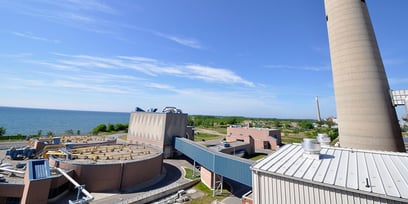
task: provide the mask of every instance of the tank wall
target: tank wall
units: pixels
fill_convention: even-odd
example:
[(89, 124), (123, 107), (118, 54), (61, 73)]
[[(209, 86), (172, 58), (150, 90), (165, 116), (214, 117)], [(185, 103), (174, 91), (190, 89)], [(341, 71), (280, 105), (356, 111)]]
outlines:
[(73, 169), (75, 173), (74, 174), (74, 178), (80, 185), (85, 184), (88, 191), (102, 192), (107, 191), (116, 190), (120, 188), (121, 168), (121, 163), (115, 164), (97, 165), (93, 165), (77, 164), (60, 162), (59, 166), (63, 169)]
[[(160, 176), (162, 167), (163, 158), (163, 154), (161, 153), (155, 156), (149, 157), (143, 160), (127, 161), (122, 163), (100, 164), (90, 164), (70, 163), (62, 161), (59, 162), (59, 167), (63, 169), (71, 169), (74, 171), (73, 178), (80, 184), (85, 184), (88, 191), (99, 192), (115, 191), (134, 186), (151, 180), (159, 176)], [(50, 157), (50, 164), (55, 165), (55, 159)]]
[(16, 184), (0, 183), (0, 198), (5, 198), (10, 197), (21, 198), (24, 190), (24, 184)]
[(136, 162), (125, 163), (124, 166), (123, 170), (122, 189), (131, 188), (131, 187), (136, 185), (156, 178), (161, 175), (163, 161), (162, 154), (161, 154), (156, 157), (145, 160), (143, 160)]

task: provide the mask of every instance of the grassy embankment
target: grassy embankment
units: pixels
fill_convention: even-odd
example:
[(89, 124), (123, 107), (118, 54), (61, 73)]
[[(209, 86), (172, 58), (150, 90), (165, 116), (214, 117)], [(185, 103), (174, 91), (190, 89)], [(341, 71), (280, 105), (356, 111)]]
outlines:
[[(222, 192), (218, 191), (215, 196), (214, 198), (213, 195), (213, 191), (206, 186), (206, 185), (201, 182), (200, 182), (193, 186), (193, 188), (204, 193), (204, 197), (200, 197), (189, 202), (189, 204), (207, 204), (212, 202), (215, 200), (221, 201), (231, 195), (230, 191), (227, 189), (223, 189), (223, 191)], [(193, 170), (188, 168), (185, 168), (186, 173), (185, 178), (192, 179), (197, 179), (200, 177), (193, 177)], [(224, 187), (226, 186), (225, 184)]]

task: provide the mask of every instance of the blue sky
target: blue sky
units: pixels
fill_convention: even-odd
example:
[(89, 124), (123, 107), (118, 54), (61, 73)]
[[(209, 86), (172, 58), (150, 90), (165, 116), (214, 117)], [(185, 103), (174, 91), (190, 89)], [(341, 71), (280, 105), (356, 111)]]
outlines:
[[(210, 0), (200, 1), (178, 0), (142, 0), (100, 1), (94, 0), (40, 1), (14, 1), (0, 0), (0, 87), (1, 95), (0, 106), (5, 106), (130, 112), (137, 106), (144, 108), (155, 107), (175, 106), (190, 114), (221, 115), (234, 115), (256, 117), (301, 118), (315, 118), (315, 96), (319, 96), (322, 117), (336, 116), (328, 41), (323, 0), (262, 0), (254, 1)], [(408, 88), (408, 26), (408, 0), (381, 1), (369, 0), (368, 5), (392, 90)]]

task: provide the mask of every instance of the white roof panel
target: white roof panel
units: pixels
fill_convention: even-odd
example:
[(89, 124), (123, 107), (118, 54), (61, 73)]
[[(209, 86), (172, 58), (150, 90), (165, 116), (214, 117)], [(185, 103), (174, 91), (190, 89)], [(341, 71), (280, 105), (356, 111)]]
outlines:
[(325, 175), (324, 183), (333, 185), (335, 182), (336, 176), (338, 169), (339, 164), (341, 156), (341, 150), (335, 150), (334, 154), (331, 156), (334, 156), (335, 157), (330, 160), (332, 160), (326, 172), (326, 177)]
[[(323, 182), (324, 178), (325, 178), (328, 167), (329, 166), (332, 159), (322, 159), (322, 162), (318, 170), (317, 171), (315, 176), (313, 180), (319, 182)], [(329, 156), (327, 157), (332, 158), (331, 154), (332, 156), (334, 152), (334, 150), (333, 149), (329, 149), (327, 152), (322, 155), (323, 158)]]
[(252, 166), (254, 171), (259, 170), (276, 175), (285, 175), (319, 183), (324, 183), (343, 187), (346, 189), (377, 193), (377, 194), (408, 199), (408, 154), (402, 153), (370, 151), (331, 147), (322, 147), (320, 154), (320, 159), (315, 159), (303, 156), (304, 151), (300, 144), (289, 144)]
[(357, 152), (357, 156), (358, 172), (358, 189), (369, 192), (372, 192), (371, 187), (369, 184), (369, 178), (367, 166), (365, 157), (364, 152)]
[(392, 179), (396, 186), (399, 191), (400, 196), (403, 198), (408, 198), (408, 188), (404, 188), (408, 185), (407, 183), (402, 176), (401, 173), (396, 167), (392, 159), (391, 158), (395, 156), (385, 155), (383, 156), (383, 160), (392, 178)]
[(357, 161), (357, 153), (352, 151), (349, 155), (349, 162), (348, 160), (349, 165), (347, 173), (347, 182), (346, 184), (348, 188), (357, 189), (358, 189), (358, 178)]
[(346, 187), (347, 174), (348, 166), (348, 162), (349, 152), (347, 151), (342, 151), (342, 154), (341, 154), (339, 167), (336, 176), (335, 185), (343, 187)]
[[(385, 164), (382, 158), (382, 155), (378, 154), (373, 154), (374, 159), (377, 165), (377, 167), (379, 171), (381, 174), (381, 180), (383, 184), (383, 186), (387, 195), (398, 197), (400, 197), (400, 195), (398, 191), (394, 182), (393, 181), (389, 171), (389, 167), (385, 165)], [(388, 155), (383, 155), (386, 156)]]

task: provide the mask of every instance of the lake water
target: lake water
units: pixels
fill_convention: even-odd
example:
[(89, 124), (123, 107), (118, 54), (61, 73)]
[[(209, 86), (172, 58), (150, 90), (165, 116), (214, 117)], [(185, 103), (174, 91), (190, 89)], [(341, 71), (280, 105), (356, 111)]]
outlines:
[(13, 135), (20, 134), (24, 135), (37, 134), (40, 129), (43, 135), (50, 131), (58, 135), (63, 134), (68, 130), (72, 129), (76, 134), (78, 129), (82, 135), (88, 133), (99, 124), (106, 124), (110, 123), (115, 124), (119, 123), (124, 124), (130, 123), (129, 122), (130, 113), (105, 112), (85, 111), (56, 110), (44, 109), (20, 108), (4, 107), (0, 107), (0, 127), (6, 128), (6, 135)]

